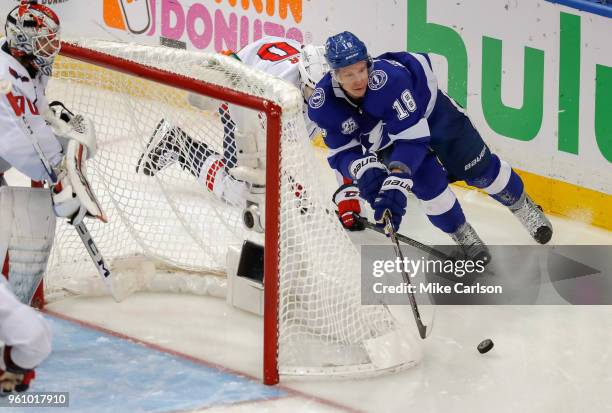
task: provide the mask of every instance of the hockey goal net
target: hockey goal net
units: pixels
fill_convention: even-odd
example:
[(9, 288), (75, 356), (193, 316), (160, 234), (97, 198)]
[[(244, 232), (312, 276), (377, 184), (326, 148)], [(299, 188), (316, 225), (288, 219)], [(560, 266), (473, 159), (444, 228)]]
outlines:
[[(70, 109), (91, 118), (96, 126), (98, 149), (95, 158), (88, 162), (88, 177), (110, 221), (106, 224), (87, 220), (92, 236), (112, 270), (129, 257), (145, 257), (158, 265), (191, 275), (226, 273), (226, 256), (231, 245), (241, 245), (247, 238), (265, 245), (264, 376), (264, 383), (277, 383), (279, 374), (296, 375), (348, 375), (377, 374), (409, 367), (419, 360), (410, 328), (400, 325), (385, 306), (360, 305), (360, 254), (334, 216), (328, 175), (324, 174), (325, 166), (308, 139), (303, 120), (303, 99), (296, 87), (248, 67), (225, 55), (88, 40), (65, 44), (46, 92), (50, 100), (60, 100)], [(97, 273), (73, 227), (60, 223), (44, 283), (47, 302), (57, 299), (72, 291), (71, 285), (84, 277), (97, 278)], [(265, 169), (265, 203), (259, 206), (265, 217), (265, 236), (246, 228), (243, 221), (242, 183), (228, 176), (230, 171), (243, 163)], [(218, 161), (215, 168), (227, 171), (227, 193), (212, 190), (210, 160)], [(235, 143), (239, 139), (247, 139), (246, 149)], [(169, 285), (168, 290), (181, 288)]]

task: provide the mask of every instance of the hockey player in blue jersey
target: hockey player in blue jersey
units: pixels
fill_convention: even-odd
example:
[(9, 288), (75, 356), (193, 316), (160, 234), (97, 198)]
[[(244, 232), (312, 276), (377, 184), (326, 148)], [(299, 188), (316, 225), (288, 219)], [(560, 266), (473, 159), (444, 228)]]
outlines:
[(309, 101), (309, 116), (324, 132), (325, 143), (329, 148), (328, 160), (331, 167), (346, 177), (354, 179), (361, 197), (373, 207), (375, 220), (381, 221), (385, 211), (389, 209), (394, 227), (398, 229), (406, 210), (408, 192), (412, 192), (417, 198), (432, 224), (446, 233), (471, 257), (488, 257), (487, 248), (466, 219), (460, 205), (447, 183), (460, 180), (482, 189), (493, 198), (510, 209), (538, 243), (546, 244), (552, 236), (552, 227), (548, 219), (525, 192), (522, 180), (503, 159), (492, 153), (459, 105), (439, 89), (427, 55), (406, 52), (386, 53), (371, 59), (363, 42), (350, 32), (343, 32), (327, 39), (325, 56), (332, 70), (319, 82)]

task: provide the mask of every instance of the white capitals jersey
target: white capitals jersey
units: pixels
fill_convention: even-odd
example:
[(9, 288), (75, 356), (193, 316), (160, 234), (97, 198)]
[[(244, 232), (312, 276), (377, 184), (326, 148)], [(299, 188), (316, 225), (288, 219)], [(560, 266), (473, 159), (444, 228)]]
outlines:
[(300, 58), (301, 48), (301, 44), (295, 40), (277, 37), (267, 36), (247, 45), (236, 54), (242, 62), (249, 66), (260, 70), (285, 80), (299, 88), (300, 84), (299, 82), (300, 78), (298, 64)]
[[(299, 89), (301, 88), (300, 75), (298, 64), (301, 54), (301, 44), (294, 40), (286, 38), (267, 36), (249, 44), (236, 53), (240, 60), (247, 65), (282, 79), (294, 85)], [(315, 123), (310, 120), (307, 115), (307, 107), (305, 104), (303, 108), (305, 124), (311, 140), (314, 137), (318, 129)]]
[(4, 39), (0, 44), (0, 173), (12, 166), (32, 179), (39, 181), (49, 179), (40, 158), (33, 146), (31, 139), (35, 137), (51, 165), (57, 165), (62, 160), (62, 148), (50, 127), (44, 122), (43, 113), (48, 110), (48, 103), (44, 93), (48, 81), (48, 77), (39, 73), (33, 80), (26, 69), (9, 53)]
[[(20, 302), (10, 290), (4, 276), (0, 274), (0, 356), (3, 354), (3, 345), (12, 346), (11, 357), (12, 361), (21, 368), (28, 369), (34, 368), (44, 360), (51, 352), (52, 332), (48, 322), (32, 308)], [(4, 360), (0, 357), (0, 370), (5, 370)]]

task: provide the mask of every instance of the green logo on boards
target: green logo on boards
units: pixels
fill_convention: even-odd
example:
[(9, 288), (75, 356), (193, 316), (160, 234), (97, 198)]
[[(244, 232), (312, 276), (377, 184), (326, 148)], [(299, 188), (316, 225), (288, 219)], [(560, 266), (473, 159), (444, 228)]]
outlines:
[[(538, 133), (542, 124), (544, 97), (544, 50), (524, 46), (524, 64), (523, 103), (519, 109), (504, 105), (501, 94), (502, 74), (502, 54), (503, 40), (482, 36), (482, 87), (481, 102), (485, 119), (490, 128), (502, 136), (524, 141), (532, 140)], [(581, 51), (581, 17), (576, 15), (560, 12), (558, 99), (558, 150), (578, 155), (579, 146)], [(408, 0), (408, 26), (407, 39), (408, 49), (412, 51), (432, 53), (444, 56), (448, 63), (448, 93), (462, 106), (467, 107), (468, 80), (468, 57), (464, 39), (453, 28), (427, 21), (427, 0)], [(596, 64), (594, 127), (596, 141), (601, 154), (612, 163), (612, 114), (612, 67)], [(583, 116), (582, 122), (591, 121)]]

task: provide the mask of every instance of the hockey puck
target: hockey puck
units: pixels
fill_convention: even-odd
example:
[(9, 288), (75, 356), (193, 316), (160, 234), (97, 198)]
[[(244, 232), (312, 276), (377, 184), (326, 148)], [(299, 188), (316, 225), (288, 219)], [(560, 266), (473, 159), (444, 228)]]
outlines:
[(477, 350), (482, 354), (486, 353), (492, 349), (494, 345), (493, 341), (490, 339), (485, 339), (477, 346)]

